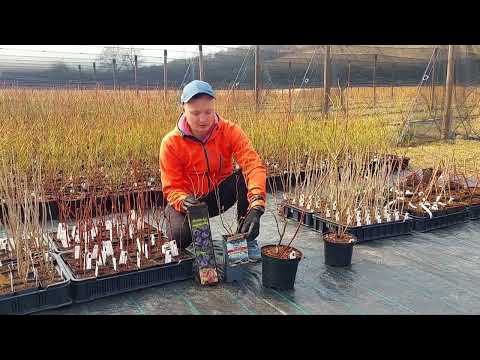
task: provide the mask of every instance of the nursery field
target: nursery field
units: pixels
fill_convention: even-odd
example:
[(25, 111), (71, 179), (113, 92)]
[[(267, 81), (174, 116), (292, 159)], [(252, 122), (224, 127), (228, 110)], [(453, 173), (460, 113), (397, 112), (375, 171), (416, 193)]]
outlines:
[[(444, 88), (418, 87), (339, 88), (331, 90), (329, 116), (322, 115), (322, 89), (264, 90), (257, 112), (253, 91), (217, 91), (216, 111), (222, 117), (241, 125), (267, 167), (268, 209), (262, 220), (259, 245), (273, 245), (279, 261), (297, 260), (296, 289), (262, 286), (262, 264), (247, 265), (244, 282), (203, 289), (192, 280), (192, 252), (177, 249), (177, 242), (164, 230), (167, 222), (159, 170), (159, 151), (163, 136), (174, 128), (181, 112), (178, 92), (119, 90), (44, 90), (13, 88), (0, 90), (0, 312), (27, 313), (49, 309), (49, 313), (241, 313), (252, 314), (275, 313), (476, 313), (480, 289), (468, 287), (479, 276), (473, 265), (480, 254), (475, 239), (480, 215), (480, 144), (479, 95), (476, 89), (456, 87), (453, 115), (455, 141), (439, 141)], [(212, 219), (214, 244), (221, 241), (221, 235), (233, 235), (234, 221), (228, 216)], [(21, 303), (19, 295), (34, 294), (38, 291), (47, 293), (54, 304)], [(164, 286), (121, 295), (124, 291), (156, 286)], [(51, 308), (79, 303), (58, 311)]]

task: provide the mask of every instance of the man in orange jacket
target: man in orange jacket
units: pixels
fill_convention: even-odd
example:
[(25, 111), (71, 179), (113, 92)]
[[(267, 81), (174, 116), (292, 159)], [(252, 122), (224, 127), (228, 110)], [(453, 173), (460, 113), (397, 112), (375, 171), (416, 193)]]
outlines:
[[(206, 82), (195, 80), (185, 86), (181, 98), (184, 110), (178, 121), (176, 128), (163, 138), (160, 151), (160, 167), (163, 192), (168, 204), (165, 210), (167, 221), (167, 234), (177, 241), (180, 248), (185, 249), (192, 241), (191, 233), (186, 216), (187, 207), (203, 202), (208, 206), (210, 218), (216, 216), (232, 207), (237, 201), (237, 219), (240, 225), (240, 233), (247, 233), (248, 254), (251, 261), (258, 261), (261, 257), (260, 251), (256, 238), (259, 234), (260, 218), (265, 211), (266, 195), (266, 169), (243, 130), (236, 124), (222, 118), (214, 111), (215, 97), (212, 87)], [(233, 158), (240, 168), (234, 168)]]

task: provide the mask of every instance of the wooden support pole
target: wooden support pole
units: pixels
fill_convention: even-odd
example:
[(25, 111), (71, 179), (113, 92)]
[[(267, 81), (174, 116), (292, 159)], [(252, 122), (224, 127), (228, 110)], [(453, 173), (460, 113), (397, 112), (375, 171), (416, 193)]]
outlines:
[(137, 96), (138, 94), (138, 87), (137, 78), (138, 64), (138, 60), (137, 55), (134, 55), (134, 83), (136, 90)]
[(260, 46), (256, 44), (255, 49), (255, 108), (258, 113), (260, 102), (261, 80), (261, 72), (260, 51)]
[(454, 74), (454, 60), (455, 62), (454, 53), (454, 45), (449, 45), (448, 50), (447, 76), (446, 79), (446, 89), (444, 110), (443, 121), (443, 139), (446, 140), (450, 139), (452, 135), (451, 132), (452, 123), (451, 114), (451, 106), (453, 90), (454, 82), (453, 76)]
[(330, 98), (331, 76), (331, 66), (330, 55), (331, 47), (330, 45), (326, 45), (325, 49), (324, 64), (324, 89), (323, 114), (325, 115), (328, 113), (329, 109)]
[(347, 78), (347, 82), (346, 101), (346, 115), (348, 119), (349, 105), (349, 97), (350, 91), (351, 73), (351, 63), (349, 59), (348, 62)]
[(116, 90), (116, 59), (114, 59), (112, 60), (113, 68), (113, 90)]
[(431, 110), (432, 114), (434, 112), (435, 102), (435, 71), (437, 56), (438, 48), (435, 48), (434, 51), (432, 68), (431, 77)]
[(392, 62), (392, 72), (391, 89), (391, 97), (393, 100), (394, 94), (395, 78), (395, 63)]
[(204, 79), (204, 71), (203, 54), (202, 45), (199, 45), (199, 80), (203, 81)]
[(289, 114), (291, 114), (292, 110), (292, 78), (293, 80), (292, 73), (292, 64), (290, 60), (289, 62), (289, 77), (288, 86), (289, 86), (288, 90), (288, 94)]
[(168, 80), (167, 75), (167, 50), (164, 50), (164, 100), (166, 103), (167, 99), (167, 93), (168, 89), (167, 84), (168, 83), (167, 80)]
[(376, 54), (374, 55), (373, 72), (373, 102), (374, 108), (376, 105), (376, 71), (378, 55)]

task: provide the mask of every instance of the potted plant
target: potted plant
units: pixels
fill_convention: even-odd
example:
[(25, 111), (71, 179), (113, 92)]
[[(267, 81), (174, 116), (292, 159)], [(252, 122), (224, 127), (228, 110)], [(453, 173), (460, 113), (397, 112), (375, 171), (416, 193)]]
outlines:
[[(272, 194), (278, 211), (278, 215), (274, 211), (270, 211), (274, 218), (279, 238), (278, 242), (274, 244), (265, 245), (261, 247), (262, 267), (262, 286), (274, 288), (281, 290), (286, 290), (293, 289), (296, 278), (297, 271), (299, 263), (303, 257), (303, 253), (299, 250), (293, 247), (292, 244), (298, 234), (299, 229), (302, 223), (305, 213), (302, 211), (300, 220), (296, 225), (295, 231), (287, 245), (282, 244), (287, 230), (288, 220), (283, 210), (282, 206), (278, 206), (278, 198), (276, 193)], [(277, 217), (279, 216), (283, 225), (281, 231)]]
[(353, 250), (356, 240), (354, 236), (346, 232), (346, 227), (338, 226), (335, 230), (327, 232), (323, 234), (325, 264), (331, 266), (350, 266), (351, 264)]

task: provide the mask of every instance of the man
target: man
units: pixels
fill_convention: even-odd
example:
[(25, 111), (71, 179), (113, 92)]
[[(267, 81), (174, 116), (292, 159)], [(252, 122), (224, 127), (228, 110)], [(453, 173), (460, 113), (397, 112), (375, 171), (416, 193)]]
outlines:
[[(176, 128), (166, 135), (162, 141), (160, 152), (160, 165), (163, 193), (168, 203), (165, 210), (167, 222), (167, 235), (176, 240), (180, 248), (185, 249), (192, 241), (191, 233), (186, 216), (187, 209), (191, 206), (204, 202), (208, 207), (210, 217), (214, 217), (230, 208), (237, 201), (237, 219), (240, 225), (240, 233), (247, 233), (247, 242), (250, 261), (257, 261), (262, 258), (256, 238), (259, 234), (260, 218), (265, 211), (266, 195), (266, 169), (258, 154), (254, 150), (247, 136), (239, 126), (218, 116), (215, 111), (215, 96), (212, 87), (206, 82), (195, 80), (186, 85), (181, 96), (181, 100), (184, 110), (179, 119)], [(241, 169), (234, 169), (233, 157)]]

